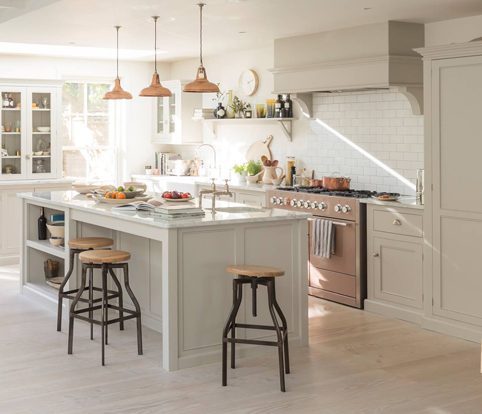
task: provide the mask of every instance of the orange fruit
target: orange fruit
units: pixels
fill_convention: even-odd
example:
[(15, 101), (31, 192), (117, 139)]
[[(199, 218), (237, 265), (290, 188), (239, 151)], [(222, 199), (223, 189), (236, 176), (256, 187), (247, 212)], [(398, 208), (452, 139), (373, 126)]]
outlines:
[(116, 199), (126, 199), (126, 195), (122, 192), (118, 192), (116, 195)]
[(105, 195), (105, 198), (109, 199), (112, 198), (112, 193), (111, 192), (107, 192)]

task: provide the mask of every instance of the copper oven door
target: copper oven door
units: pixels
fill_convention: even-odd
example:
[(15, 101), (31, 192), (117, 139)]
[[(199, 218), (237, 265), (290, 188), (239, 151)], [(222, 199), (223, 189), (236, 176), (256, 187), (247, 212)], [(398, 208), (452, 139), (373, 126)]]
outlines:
[(336, 220), (334, 222), (335, 236), (335, 253), (328, 259), (313, 255), (312, 241), (311, 237), (312, 233), (312, 227), (313, 223), (310, 224), (309, 251), (310, 265), (315, 267), (333, 272), (342, 273), (355, 276), (356, 272), (356, 223), (347, 221)]

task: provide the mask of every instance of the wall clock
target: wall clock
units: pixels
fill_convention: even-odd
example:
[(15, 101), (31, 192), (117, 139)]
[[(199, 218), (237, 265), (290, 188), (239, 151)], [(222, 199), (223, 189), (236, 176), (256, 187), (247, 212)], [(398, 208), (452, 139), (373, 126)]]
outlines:
[(242, 72), (240, 76), (239, 83), (239, 87), (242, 92), (245, 96), (250, 96), (256, 93), (259, 83), (259, 78), (257, 74), (254, 70), (249, 69)]

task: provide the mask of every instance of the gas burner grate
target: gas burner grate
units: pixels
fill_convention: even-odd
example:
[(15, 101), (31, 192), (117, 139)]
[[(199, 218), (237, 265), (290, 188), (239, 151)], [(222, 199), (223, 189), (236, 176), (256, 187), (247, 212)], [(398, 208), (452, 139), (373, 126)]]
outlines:
[(352, 190), (354, 189), (346, 190), (342, 190), (336, 191), (330, 190), (320, 187), (301, 187), (277, 187), (277, 190), (287, 191), (300, 192), (314, 194), (321, 194), (329, 196), (345, 197), (358, 198), (369, 198), (375, 195), (376, 193), (375, 191), (363, 190)]

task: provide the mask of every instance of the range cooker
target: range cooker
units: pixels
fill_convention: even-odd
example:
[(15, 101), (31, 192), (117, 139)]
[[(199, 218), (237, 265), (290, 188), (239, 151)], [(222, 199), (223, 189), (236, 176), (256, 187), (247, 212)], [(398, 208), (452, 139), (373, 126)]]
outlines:
[[(375, 193), (361, 190), (330, 191), (322, 188), (302, 187), (278, 187), (277, 189), (268, 191), (267, 196), (270, 207), (291, 210), (303, 210), (312, 214), (309, 227), (309, 261), (308, 265), (309, 285), (309, 294), (321, 298), (363, 309), (363, 302), (366, 297), (366, 208), (365, 204), (358, 201), (362, 198), (370, 197)], [(335, 243), (334, 254), (329, 258), (324, 258), (313, 254), (311, 232), (313, 221), (317, 218), (332, 220), (335, 231)]]

